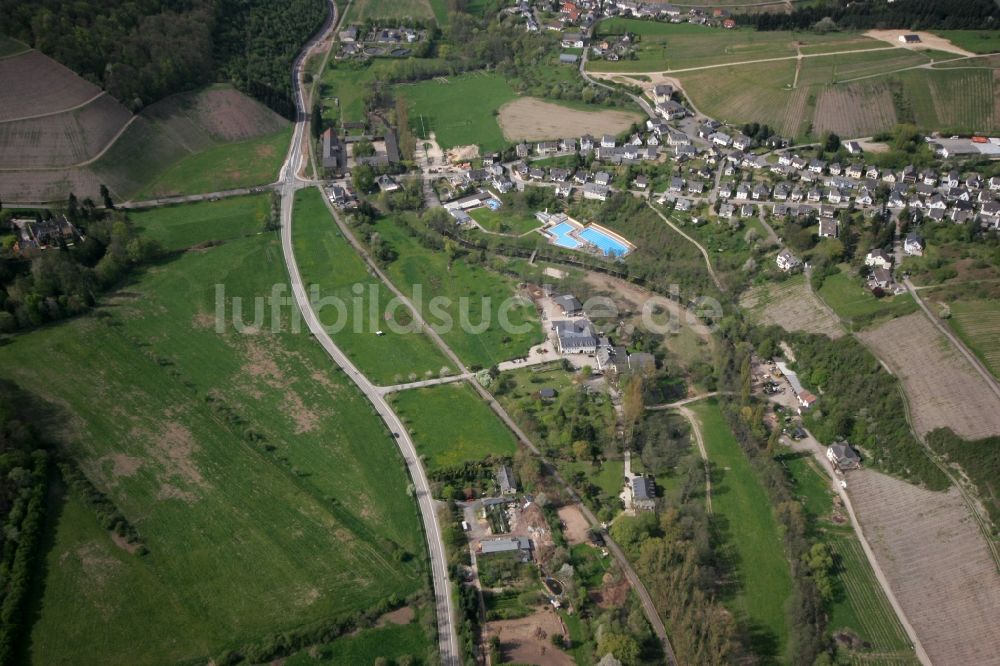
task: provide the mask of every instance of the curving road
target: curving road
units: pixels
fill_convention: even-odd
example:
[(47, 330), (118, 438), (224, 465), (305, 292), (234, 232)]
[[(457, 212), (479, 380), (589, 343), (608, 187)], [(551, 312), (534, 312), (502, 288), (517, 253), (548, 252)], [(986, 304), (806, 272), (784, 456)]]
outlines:
[(391, 431), (407, 466), (415, 489), (415, 494), (422, 520), (429, 552), (437, 616), (440, 660), (444, 666), (457, 666), (461, 660), (453, 609), (446, 556), (438, 520), (427, 477), (408, 432), (381, 392), (347, 357), (335, 344), (318, 319), (309, 302), (294, 255), (292, 236), (293, 209), (295, 194), (299, 189), (311, 186), (311, 181), (300, 176), (309, 141), (307, 106), (302, 82), (303, 64), (319, 42), (334, 30), (339, 20), (335, 4), (330, 0), (330, 13), (322, 29), (310, 39), (294, 62), (292, 74), (296, 105), (296, 120), (291, 146), (280, 173), (279, 188), (282, 195), (281, 212), (281, 236), (282, 250), (296, 302), (310, 331), (331, 358), (359, 388)]

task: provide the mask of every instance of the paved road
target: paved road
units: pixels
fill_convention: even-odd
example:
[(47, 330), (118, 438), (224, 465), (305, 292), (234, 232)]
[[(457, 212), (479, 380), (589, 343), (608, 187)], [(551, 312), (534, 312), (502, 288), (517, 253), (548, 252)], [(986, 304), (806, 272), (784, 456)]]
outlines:
[(282, 225), (281, 232), (282, 249), (294, 295), (309, 330), (333, 360), (359, 388), (392, 432), (410, 473), (428, 544), (438, 623), (440, 660), (446, 666), (456, 666), (462, 661), (454, 618), (447, 562), (439, 524), (427, 477), (408, 432), (376, 386), (362, 374), (336, 345), (320, 323), (309, 302), (294, 255), (292, 239), (293, 205), (296, 191), (309, 184), (298, 175), (303, 165), (304, 149), (308, 146), (307, 114), (302, 83), (302, 64), (318, 42), (334, 30), (338, 20), (336, 8), (332, 1), (330, 15), (320, 32), (307, 43), (293, 65), (293, 83), (297, 108), (297, 117), (292, 141), (287, 158), (281, 170), (280, 185), (282, 195), (281, 216)]

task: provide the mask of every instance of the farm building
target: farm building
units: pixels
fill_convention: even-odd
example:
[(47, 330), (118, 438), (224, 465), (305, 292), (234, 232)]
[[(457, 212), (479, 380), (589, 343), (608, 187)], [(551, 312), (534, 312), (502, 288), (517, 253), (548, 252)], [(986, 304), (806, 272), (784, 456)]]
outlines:
[(530, 559), (531, 547), (531, 543), (530, 539), (523, 537), (505, 537), (493, 539), (480, 541), (480, 555), (511, 553), (519, 553), (524, 561)]
[(344, 166), (343, 149), (339, 139), (332, 128), (328, 128), (322, 135), (322, 166), (324, 170), (340, 171)]
[(655, 509), (656, 492), (656, 487), (653, 480), (642, 476), (636, 476), (631, 479), (632, 505), (634, 509), (651, 511)]
[(78, 236), (77, 228), (64, 216), (58, 216), (47, 220), (36, 219), (32, 218), (12, 219), (9, 224), (15, 229), (17, 238), (12, 247), (13, 251), (18, 254), (25, 254), (40, 250), (55, 248), (65, 245), (73, 245)]
[(589, 321), (581, 320), (574, 321), (566, 320), (553, 321), (552, 328), (556, 333), (560, 353), (564, 354), (573, 353), (584, 353), (591, 354), (596, 351), (598, 340), (592, 325)]
[(906, 44), (916, 44), (921, 43), (921, 39), (919, 35), (913, 34), (903, 34), (898, 37), (899, 42)]
[(512, 495), (517, 493), (517, 486), (513, 471), (509, 465), (502, 465), (498, 468), (497, 475), (497, 482), (501, 495)]
[(860, 467), (861, 458), (854, 449), (846, 442), (840, 442), (829, 446), (827, 450), (827, 458), (834, 464), (837, 469), (841, 470), (856, 469)]
[(809, 409), (817, 400), (816, 396), (809, 392), (804, 390), (797, 395), (800, 415), (804, 411)]
[(583, 313), (583, 307), (581, 302), (574, 296), (569, 294), (554, 297), (553, 302), (560, 308), (564, 315), (569, 316), (577, 316)]

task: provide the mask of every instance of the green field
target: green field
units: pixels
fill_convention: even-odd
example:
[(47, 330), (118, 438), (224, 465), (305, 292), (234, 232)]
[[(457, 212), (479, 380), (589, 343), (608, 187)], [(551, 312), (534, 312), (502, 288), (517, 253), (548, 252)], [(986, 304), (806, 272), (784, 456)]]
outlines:
[[(335, 298), (348, 305), (341, 311), (334, 305), (319, 308), (320, 319), (326, 327), (338, 327), (331, 334), (337, 344), (372, 381), (382, 384), (401, 383), (436, 375), (449, 364), (426, 334), (400, 329), (413, 323), (409, 311), (403, 307), (391, 308), (392, 294), (376, 277), (370, 275), (363, 261), (340, 232), (324, 203), (319, 189), (311, 188), (297, 192), (294, 212), (293, 239), (298, 266), (307, 290), (318, 284), (320, 298)], [(386, 321), (386, 314), (393, 312), (393, 322)], [(383, 330), (384, 336), (376, 335), (377, 330)]]
[(530, 232), (542, 225), (534, 215), (512, 213), (505, 208), (495, 211), (487, 207), (470, 210), (469, 215), (486, 230), (490, 232), (521, 235)]
[(53, 507), (53, 527), (24, 664), (153, 664), (206, 661), (223, 650), (263, 642), (268, 636), (372, 607), (394, 593), (403, 597), (425, 588), (424, 545), (414, 501), (405, 493), (409, 480), (393, 441), (367, 403), (307, 333), (289, 333), (287, 307), (283, 327), (216, 331), (216, 284), (248, 303), (287, 279), (278, 238), (271, 234), (239, 238), (243, 223), (234, 217), (204, 237), (237, 239), (156, 264), (91, 315), (17, 336), (0, 349), (0, 376), (30, 392), (39, 427), (68, 454), (136, 527), (150, 553), (140, 557), (117, 546), (74, 492)]
[(864, 286), (860, 277), (853, 277), (848, 274), (845, 267), (841, 267), (840, 272), (825, 278), (822, 286), (817, 293), (843, 321), (850, 323), (856, 320), (858, 324), (865, 325), (878, 319), (898, 317), (916, 311), (917, 305), (908, 293), (889, 297), (877, 298)]
[(612, 498), (616, 497), (622, 492), (624, 485), (624, 460), (605, 460), (599, 466), (586, 461), (566, 462), (559, 466), (571, 475), (576, 472), (583, 472), (589, 481), (600, 488), (605, 495)]
[(770, 58), (793, 57), (797, 54), (796, 43), (801, 44), (804, 53), (823, 53), (881, 48), (885, 43), (853, 33), (836, 33), (820, 34), (808, 32), (769, 31), (759, 32), (751, 29), (723, 30), (687, 23), (675, 24), (634, 19), (614, 18), (600, 23), (598, 31), (601, 36), (621, 35), (627, 32), (640, 36), (636, 48), (637, 60), (625, 59), (617, 61), (589, 60), (588, 71), (629, 72), (676, 70)]
[[(459, 257), (449, 265), (447, 253), (426, 248), (405, 232), (401, 222), (393, 218), (383, 218), (375, 226), (383, 241), (398, 254), (398, 258), (389, 264), (387, 271), (395, 286), (414, 300), (428, 324), (435, 328), (454, 351), (468, 366), (487, 368), (498, 362), (526, 355), (532, 345), (542, 342), (544, 338), (534, 305), (528, 300), (511, 300), (515, 295), (516, 280), (487, 269), (469, 257)], [(440, 309), (430, 300), (437, 298)], [(510, 327), (502, 323), (505, 316)]]
[(271, 183), (275, 181), (286, 155), (292, 132), (290, 127), (269, 135), (240, 142), (221, 144), (183, 158), (168, 167), (133, 198), (141, 200), (167, 196), (218, 191)]
[(391, 402), (411, 434), (419, 453), (430, 470), (458, 465), (470, 461), (477, 461), (491, 455), (512, 456), (516, 449), (516, 439), (472, 387), (462, 382), (426, 388), (409, 390), (391, 394)]
[(968, 69), (947, 69), (924, 69), (902, 72), (891, 77), (900, 82), (906, 92), (906, 98), (911, 108), (915, 123), (921, 127), (935, 127), (943, 131), (991, 132), (1000, 129), (1000, 118), (994, 117), (993, 104), (1000, 92), (995, 83), (995, 69), (978, 68)]
[(783, 655), (788, 636), (784, 607), (791, 593), (792, 583), (789, 566), (785, 556), (779, 526), (773, 514), (769, 498), (728, 427), (715, 399), (694, 404), (691, 408), (701, 421), (704, 439), (711, 465), (714, 516), (713, 520), (731, 551), (737, 588), (726, 604), (751, 624), (755, 644), (772, 647), (774, 657)]
[(816, 519), (822, 519), (829, 515), (833, 507), (833, 494), (826, 476), (817, 468), (814, 459), (807, 453), (789, 452), (780, 456), (780, 461), (787, 471), (792, 482), (793, 493), (802, 503), (808, 514)]
[(301, 652), (282, 661), (285, 666), (331, 666), (345, 664), (373, 664), (380, 657), (391, 660), (397, 660), (407, 655), (422, 660), (431, 646), (421, 626), (417, 622), (404, 625), (388, 625), (383, 627), (370, 629), (337, 640), (332, 643), (307, 651)]
[(960, 300), (950, 304), (951, 317), (947, 322), (963, 341), (986, 365), (994, 376), (1000, 377), (1000, 302), (983, 300)]
[(166, 251), (183, 250), (207, 241), (225, 241), (256, 234), (262, 230), (270, 212), (270, 201), (266, 194), (223, 199), (213, 202), (202, 202), (129, 212), (129, 217), (145, 237), (157, 240)]
[(362, 23), (370, 19), (375, 20), (384, 18), (389, 19), (401, 18), (434, 19), (434, 13), (432, 12), (431, 3), (426, 0), (352, 0), (350, 7), (344, 18), (344, 25), (352, 23)]
[(497, 74), (477, 73), (448, 77), (446, 83), (436, 79), (415, 84), (397, 86), (395, 90), (409, 101), (409, 120), (414, 133), (423, 138), (427, 138), (431, 132), (435, 133), (437, 141), (444, 150), (461, 145), (478, 144), (484, 151), (499, 150), (507, 143), (494, 114), (502, 105), (514, 99), (516, 94), (504, 76)]
[(1000, 53), (1000, 30), (935, 30), (934, 34), (947, 39), (960, 48), (979, 54)]

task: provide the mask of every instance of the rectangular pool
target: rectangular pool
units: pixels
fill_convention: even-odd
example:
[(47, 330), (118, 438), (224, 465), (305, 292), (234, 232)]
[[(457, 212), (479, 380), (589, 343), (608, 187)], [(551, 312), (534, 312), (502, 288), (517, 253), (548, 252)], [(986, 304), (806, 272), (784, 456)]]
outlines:
[(618, 257), (623, 256), (629, 252), (631, 249), (614, 238), (597, 229), (589, 227), (579, 231), (575, 234), (580, 238), (596, 246), (603, 252), (605, 256), (613, 256)]
[(569, 234), (576, 230), (575, 226), (566, 222), (564, 222), (548, 228), (546, 231), (553, 236), (553, 244), (570, 249), (576, 249), (580, 247), (581, 243)]

